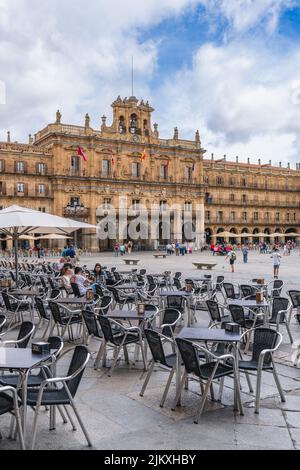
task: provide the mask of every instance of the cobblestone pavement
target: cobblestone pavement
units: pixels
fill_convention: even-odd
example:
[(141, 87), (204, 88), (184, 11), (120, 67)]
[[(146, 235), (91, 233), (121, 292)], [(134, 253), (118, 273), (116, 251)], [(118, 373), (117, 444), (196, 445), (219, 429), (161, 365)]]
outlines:
[[(78, 408), (92, 439), (94, 448), (111, 450), (126, 449), (300, 449), (300, 363), (297, 368), (292, 365), (291, 356), (295, 348), (291, 346), (284, 327), (282, 330), (284, 339), (276, 358), (280, 380), (285, 392), (286, 402), (281, 403), (272, 375), (267, 373), (263, 373), (260, 415), (254, 414), (254, 395), (249, 393), (245, 379), (241, 376), (242, 388), (242, 397), (245, 415), (241, 416), (233, 412), (232, 405), (233, 399), (232, 382), (230, 378), (226, 379), (222, 403), (210, 403), (197, 426), (192, 422), (199, 399), (197, 382), (191, 384), (190, 389), (183, 394), (182, 405), (175, 413), (170, 410), (175, 388), (173, 384), (163, 410), (158, 405), (166, 379), (166, 372), (154, 372), (144, 397), (138, 397), (144, 377), (141, 361), (129, 366), (121, 359), (112, 377), (107, 376), (105, 370), (94, 370), (92, 358), (84, 375), (77, 397)], [(213, 256), (208, 253), (196, 253), (182, 257), (171, 256), (166, 259), (154, 259), (151, 253), (134, 253), (129, 257), (141, 260), (137, 268), (146, 268), (148, 272), (158, 272), (166, 270), (181, 271), (184, 277), (193, 274), (204, 274), (206, 271), (197, 271), (191, 263), (198, 261), (216, 262), (217, 266), (209, 273), (218, 274), (225, 274), (227, 280), (237, 283), (256, 277), (262, 277), (268, 280), (272, 280), (272, 261), (269, 256), (250, 252), (248, 264), (243, 264), (239, 253), (236, 265), (236, 273), (229, 273), (229, 262), (222, 257)], [(86, 442), (80, 429), (73, 433), (70, 424), (64, 425), (58, 415), (56, 431), (48, 432), (48, 415), (43, 410), (39, 420), (36, 449), (86, 449)], [(294, 288), (300, 289), (300, 260), (298, 252), (293, 252), (291, 256), (283, 257), (279, 277), (285, 282), (284, 291)], [(122, 257), (114, 258), (113, 254), (106, 253), (80, 259), (82, 264), (87, 264), (90, 268), (97, 262), (110, 267), (115, 266), (127, 269)], [(9, 416), (1, 416), (1, 431), (5, 437), (0, 442), (0, 449), (17, 449), (19, 444), (7, 439), (9, 424)], [(295, 343), (300, 340), (300, 327), (292, 317), (291, 328)], [(198, 312), (198, 325), (207, 325), (208, 318), (206, 314)], [(94, 358), (100, 343), (93, 339), (89, 346)], [(28, 411), (29, 438), (32, 423), (33, 413)], [(58, 371), (63, 373), (65, 364), (59, 367)]]

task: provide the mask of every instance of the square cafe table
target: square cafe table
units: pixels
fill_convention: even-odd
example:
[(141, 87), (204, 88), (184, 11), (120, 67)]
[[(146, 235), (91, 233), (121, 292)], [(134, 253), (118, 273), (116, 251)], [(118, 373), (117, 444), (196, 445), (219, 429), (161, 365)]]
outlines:
[(270, 306), (270, 301), (269, 303), (267, 299), (265, 299), (261, 302), (256, 302), (256, 300), (244, 299), (228, 299), (228, 305), (236, 305), (241, 306), (250, 310), (255, 314), (255, 310), (260, 309), (264, 312), (265, 320), (265, 324), (268, 324), (268, 318)]
[(44, 362), (48, 361), (52, 356), (51, 352), (48, 354), (41, 355), (32, 353), (31, 349), (27, 348), (8, 348), (0, 347), (0, 370), (4, 371), (5, 370), (14, 371), (20, 374), (20, 388), (22, 388), (23, 416), (22, 415), (24, 440), (25, 443), (26, 429), (27, 407), (27, 382), (29, 373), (32, 369), (37, 368)]
[[(193, 342), (202, 342), (229, 343), (233, 345), (236, 363), (237, 371), (237, 382), (238, 386), (235, 385), (234, 389), (235, 391), (235, 409), (237, 409), (237, 400), (239, 400), (241, 407), (241, 415), (243, 413), (240, 395), (240, 385), (238, 365), (239, 364), (238, 345), (241, 339), (241, 333), (232, 333), (228, 332), (223, 329), (215, 328), (200, 328), (183, 328), (176, 338), (179, 338), (189, 340)], [(177, 375), (176, 386), (177, 392), (180, 385), (179, 373)], [(180, 362), (179, 358), (178, 360), (177, 366), (180, 371)]]

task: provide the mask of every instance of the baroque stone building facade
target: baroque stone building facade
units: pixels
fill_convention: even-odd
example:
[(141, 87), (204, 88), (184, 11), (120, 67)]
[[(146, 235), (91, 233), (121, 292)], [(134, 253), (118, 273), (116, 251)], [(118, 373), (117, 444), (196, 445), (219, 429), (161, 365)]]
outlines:
[[(220, 161), (205, 158), (198, 130), (193, 141), (179, 139), (179, 130), (175, 128), (173, 138), (166, 140), (160, 138), (157, 124), (151, 122), (153, 109), (148, 102), (139, 101), (134, 97), (122, 99), (118, 97), (113, 104), (113, 121), (111, 127), (107, 123), (107, 118), (103, 116), (98, 130), (91, 127), (89, 115), (85, 116), (84, 126), (67, 125), (62, 123), (62, 115), (57, 111), (56, 121), (37, 133), (34, 138), (29, 137), (29, 144), (10, 143), (10, 134), (7, 142), (0, 143), (0, 194), (2, 207), (17, 204), (95, 224), (106, 222), (108, 216), (115, 214), (115, 234), (113, 239), (99, 239), (90, 233), (79, 233), (76, 240), (78, 244), (94, 251), (109, 249), (116, 241), (129, 240), (128, 223), (138, 217), (138, 229), (141, 233), (139, 244), (145, 248), (155, 248), (168, 240), (189, 241), (191, 236), (177, 216), (185, 214), (194, 233), (194, 243), (199, 248), (206, 242), (216, 239), (217, 233), (225, 230), (233, 233), (232, 239), (238, 240), (237, 234), (244, 231), (263, 232), (267, 235), (276, 232), (298, 231), (300, 217), (300, 171), (268, 165)], [(162, 222), (167, 212), (170, 222), (170, 234), (166, 236), (162, 229)], [(151, 207), (157, 222), (157, 230), (152, 234), (150, 220)], [(79, 146), (87, 157), (87, 161), (77, 154)], [(126, 220), (119, 215), (126, 212)]]

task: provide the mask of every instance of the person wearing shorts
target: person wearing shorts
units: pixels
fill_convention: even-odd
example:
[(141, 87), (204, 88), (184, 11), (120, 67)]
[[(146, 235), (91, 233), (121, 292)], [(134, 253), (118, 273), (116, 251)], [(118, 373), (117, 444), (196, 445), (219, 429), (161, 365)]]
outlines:
[(236, 258), (236, 254), (234, 250), (233, 249), (229, 252), (228, 253), (225, 259), (226, 260), (229, 256), (229, 260), (231, 268), (231, 272), (233, 273), (235, 272), (234, 269), (234, 265)]
[(271, 257), (273, 260), (273, 266), (274, 278), (278, 278), (279, 269), (280, 265), (281, 256), (279, 252), (278, 248), (275, 248), (271, 256)]

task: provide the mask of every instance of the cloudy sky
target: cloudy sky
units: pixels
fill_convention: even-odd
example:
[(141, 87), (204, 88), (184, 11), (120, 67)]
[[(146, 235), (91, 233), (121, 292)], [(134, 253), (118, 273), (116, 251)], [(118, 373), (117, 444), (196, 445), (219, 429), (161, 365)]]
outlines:
[(99, 128), (102, 114), (111, 119), (110, 103), (119, 95), (125, 97), (131, 94), (131, 56), (135, 58), (135, 96), (149, 100), (155, 109), (154, 120), (158, 122), (161, 138), (172, 137), (174, 127), (178, 125), (181, 138), (194, 138), (195, 129), (199, 129), (202, 142), (209, 156), (213, 151), (218, 158), (225, 154), (232, 160), (238, 154), (243, 161), (247, 159), (277, 162), (300, 162), (300, 0), (109, 0), (0, 0), (0, 140), (5, 140), (7, 130), (11, 131), (13, 140), (26, 141), (29, 133), (34, 133), (55, 119), (56, 109), (61, 109), (64, 123), (83, 124), (86, 111), (90, 114), (92, 127)]

